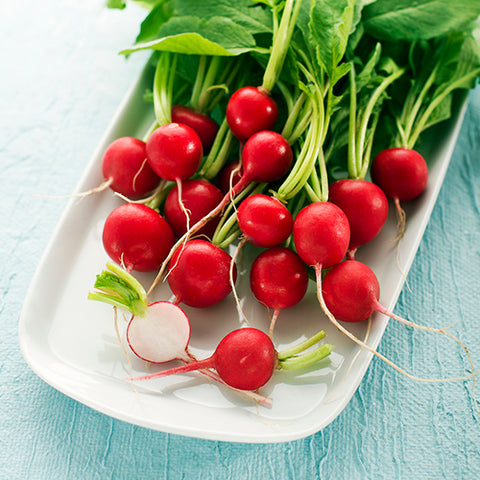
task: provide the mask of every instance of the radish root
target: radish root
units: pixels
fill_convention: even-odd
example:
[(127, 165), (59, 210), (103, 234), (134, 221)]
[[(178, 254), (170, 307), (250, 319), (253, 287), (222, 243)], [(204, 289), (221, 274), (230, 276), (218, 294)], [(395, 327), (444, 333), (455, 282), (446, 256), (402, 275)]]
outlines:
[(396, 236), (394, 241), (397, 243), (402, 239), (405, 233), (406, 227), (406, 215), (405, 211), (401, 205), (399, 199), (395, 197), (394, 202), (396, 211), (397, 221), (397, 231)]
[(378, 352), (343, 327), (329, 310), (324, 300), (322, 290), (321, 282), (322, 278), (321, 274), (322, 270), (320, 265), (315, 266), (317, 286), (317, 297), (323, 311), (333, 325), (350, 339), (376, 356), (393, 368), (410, 379), (430, 383), (440, 383), (472, 379), (479, 373), (472, 370), (472, 374), (468, 375), (443, 379), (432, 379), (415, 376), (409, 373), (393, 362), (382, 354)]
[[(357, 359), (364, 348), (360, 348), (352, 359), (345, 375), (338, 386), (336, 390), (328, 397), (324, 401), (325, 404), (330, 403), (338, 393), (350, 374), (352, 368)], [(370, 334), (371, 326), (371, 315), (368, 319), (367, 330), (363, 342), (366, 343)]]
[(84, 192), (74, 193), (66, 195), (45, 195), (35, 194), (34, 196), (38, 198), (63, 199), (72, 198), (83, 198), (94, 194), (103, 192), (103, 191), (108, 189), (113, 182), (113, 178), (109, 178), (96, 187), (95, 187)]
[(235, 285), (234, 277), (233, 272), (234, 274), (234, 268), (237, 259), (241, 250), (247, 241), (247, 238), (242, 238), (237, 246), (233, 255), (230, 263), (229, 276), (230, 284), (232, 289), (232, 293), (234, 297), (236, 304), (237, 310), (241, 316), (248, 326), (252, 326), (250, 322), (243, 311), (240, 299), (237, 292)]

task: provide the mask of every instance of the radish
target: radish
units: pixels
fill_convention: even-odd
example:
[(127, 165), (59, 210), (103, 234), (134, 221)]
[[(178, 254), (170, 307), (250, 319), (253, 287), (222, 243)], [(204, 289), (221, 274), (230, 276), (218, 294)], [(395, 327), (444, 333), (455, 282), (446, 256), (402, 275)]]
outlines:
[[(182, 198), (181, 190), (183, 181), (191, 177), (197, 171), (203, 157), (203, 149), (201, 141), (196, 132), (190, 126), (172, 122), (161, 125), (154, 130), (147, 141), (146, 147), (147, 159), (153, 170), (163, 179), (167, 181), (175, 181), (179, 192), (179, 198)], [(184, 212), (187, 219), (187, 225), (189, 225), (189, 213), (180, 200), (180, 206)]]
[(295, 218), (293, 226), (293, 239), (297, 253), (307, 265), (314, 267), (318, 271), (328, 268), (338, 263), (345, 257), (350, 241), (350, 229), (348, 219), (344, 212), (337, 206), (330, 202), (314, 202), (300, 210)]
[(332, 267), (323, 278), (322, 285), (322, 291), (325, 302), (329, 310), (337, 320), (347, 322), (359, 322), (365, 320), (375, 311), (385, 311), (378, 302), (380, 294), (380, 286), (376, 276), (368, 266), (361, 262), (354, 260), (346, 260)]
[(198, 135), (201, 141), (204, 152), (209, 152), (219, 128), (217, 122), (210, 117), (195, 110), (189, 107), (181, 105), (172, 105), (171, 116), (172, 122), (186, 125), (192, 128)]
[(146, 146), (146, 152), (148, 161), (153, 170), (163, 179), (170, 181), (179, 181), (188, 179), (197, 171), (203, 156), (203, 149), (201, 141), (196, 132), (189, 126), (173, 122), (162, 125), (154, 130), (147, 141)]
[(405, 229), (405, 213), (399, 202), (408, 202), (418, 197), (424, 190), (428, 181), (428, 167), (425, 160), (419, 153), (412, 149), (408, 148), (389, 148), (379, 153), (373, 160), (371, 168), (371, 173), (373, 181), (383, 190), (386, 195), (394, 201), (398, 219), (398, 239), (402, 237)]
[(132, 381), (144, 380), (176, 374), (180, 374), (202, 369), (215, 369), (221, 379), (229, 386), (239, 390), (252, 391), (264, 386), (271, 378), (276, 369), (298, 369), (312, 364), (328, 356), (331, 352), (333, 347), (329, 344), (324, 344), (312, 351), (302, 355), (296, 355), (312, 345), (325, 336), (326, 332), (322, 331), (301, 344), (283, 352), (277, 353), (270, 337), (257, 328), (245, 327), (230, 332), (220, 341), (212, 355), (205, 359), (191, 362), (186, 365), (146, 375), (127, 379)]
[(233, 93), (228, 102), (226, 110), (226, 116), (227, 122), (234, 136), (243, 142), (256, 132), (263, 130), (272, 130), (275, 124), (278, 116), (278, 106), (271, 96), (267, 94), (265, 90), (260, 87), (246, 86), (239, 89)]
[(237, 211), (237, 218), (238, 224), (243, 234), (251, 244), (260, 247), (272, 247), (281, 244), (288, 238), (292, 231), (293, 223), (293, 219), (290, 212), (278, 199), (262, 194), (248, 195), (248, 197), (242, 201)]
[(133, 137), (122, 137), (115, 140), (109, 145), (104, 154), (102, 164), (102, 172), (111, 189), (133, 200), (144, 197), (153, 191), (159, 183), (160, 179), (151, 168), (146, 159), (146, 145), (144, 141)]
[[(172, 257), (169, 266), (168, 283), (175, 297), (175, 303), (182, 302), (192, 307), (203, 308), (211, 306), (221, 301), (231, 292), (230, 275), (231, 259), (230, 255), (220, 248), (205, 240), (199, 239), (194, 239), (177, 248)], [(233, 265), (233, 278), (236, 279), (236, 269)]]
[[(175, 186), (169, 193), (165, 201), (164, 208), (164, 216), (178, 238), (186, 233), (189, 221), (195, 223), (211, 211), (222, 200), (223, 195), (220, 189), (205, 179), (190, 179), (183, 182), (182, 189), (182, 201), (179, 202), (179, 193), (178, 186)], [(197, 232), (211, 238), (218, 223), (218, 219), (213, 219)], [(185, 209), (188, 210), (189, 214), (189, 219), (185, 213)], [(182, 202), (185, 208), (181, 207)]]
[(108, 216), (104, 224), (102, 239), (105, 250), (112, 260), (125, 266), (126, 270), (149, 271), (157, 270), (167, 256), (174, 243), (174, 234), (169, 224), (159, 213), (146, 205), (135, 203), (125, 203), (114, 209)]
[(267, 307), (273, 309), (273, 315), (271, 321), (269, 332), (269, 336), (272, 337), (274, 327), (281, 309), (292, 307), (300, 302), (303, 298), (307, 290), (309, 277), (306, 266), (297, 254), (289, 248), (283, 247), (273, 247), (264, 251), (257, 256), (252, 264), (250, 271), (250, 287), (256, 299)]
[(334, 182), (329, 188), (329, 200), (341, 208), (348, 218), (350, 227), (350, 242), (347, 255), (352, 260), (358, 247), (367, 243), (377, 236), (385, 224), (388, 214), (388, 201), (383, 191), (374, 183), (361, 179), (344, 179)]
[(159, 185), (161, 180), (148, 163), (146, 156), (146, 146), (145, 142), (135, 137), (125, 136), (116, 139), (107, 146), (102, 159), (102, 173), (104, 180), (100, 185), (84, 192), (74, 194), (67, 196), (84, 197), (95, 193), (99, 193), (109, 188), (122, 196), (132, 200), (138, 200), (145, 197), (154, 191)]
[[(147, 295), (142, 285), (130, 274), (113, 263), (107, 263), (107, 269), (97, 276), (94, 286), (96, 290), (89, 293), (88, 299), (106, 303), (130, 312), (132, 316), (128, 323), (126, 335), (128, 344), (133, 353), (140, 358), (148, 362), (157, 364), (177, 360), (189, 363), (195, 360), (194, 356), (189, 352), (188, 347), (191, 332), (190, 323), (184, 311), (177, 305), (170, 302), (162, 301), (151, 303), (147, 303)], [(254, 400), (267, 406), (271, 405), (271, 399), (252, 392), (240, 392)], [(202, 370), (201, 373), (225, 385), (225, 383), (216, 373), (208, 370)]]

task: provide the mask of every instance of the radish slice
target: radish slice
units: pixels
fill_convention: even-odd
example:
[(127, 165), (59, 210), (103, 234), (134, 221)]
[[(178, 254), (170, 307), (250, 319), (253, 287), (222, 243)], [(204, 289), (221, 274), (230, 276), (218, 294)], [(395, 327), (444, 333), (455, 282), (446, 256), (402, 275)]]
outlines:
[(183, 310), (178, 306), (166, 301), (159, 301), (148, 306), (145, 316), (133, 316), (127, 328), (127, 340), (130, 347), (137, 356), (149, 362), (156, 363), (163, 363), (175, 359), (184, 359), (188, 358), (186, 352), (191, 332), (189, 320)]

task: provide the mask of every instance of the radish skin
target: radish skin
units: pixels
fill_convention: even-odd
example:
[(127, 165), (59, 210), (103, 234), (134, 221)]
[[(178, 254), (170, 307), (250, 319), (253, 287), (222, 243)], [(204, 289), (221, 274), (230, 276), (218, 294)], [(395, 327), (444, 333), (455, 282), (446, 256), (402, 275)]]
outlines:
[(274, 328), (280, 312), (283, 309), (292, 307), (300, 302), (303, 298), (307, 290), (309, 277), (306, 266), (300, 258), (293, 250), (283, 247), (273, 247), (264, 251), (258, 255), (252, 264), (250, 271), (250, 287), (256, 299), (261, 303), (267, 307), (273, 309), (273, 313), (269, 330), (269, 336), (272, 337)]
[(228, 102), (226, 112), (227, 122), (234, 135), (241, 141), (245, 141), (255, 133), (262, 130), (271, 130), (275, 125), (278, 115), (278, 108), (276, 103), (265, 91), (257, 87), (247, 86), (239, 89), (233, 93)]
[(373, 240), (381, 231), (387, 219), (388, 213), (388, 201), (386, 196), (382, 190), (374, 183), (361, 179), (343, 179), (335, 182), (329, 187), (329, 200), (341, 208), (346, 215), (348, 219), (350, 227), (350, 242), (347, 254), (350, 259), (354, 258), (357, 248)]
[(174, 243), (174, 234), (170, 226), (159, 213), (146, 205), (134, 203), (126, 203), (114, 209), (108, 216), (104, 224), (102, 239), (105, 250), (111, 259), (119, 264), (123, 264), (128, 271), (134, 270), (141, 271), (153, 271), (158, 269), (169, 253)]
[[(228, 253), (208, 241), (201, 239), (195, 239), (187, 242), (176, 250), (170, 262), (167, 280), (171, 290), (175, 296), (175, 303), (184, 303), (189, 306), (197, 308), (205, 308), (217, 304), (227, 296), (232, 290), (230, 280), (231, 257)], [(233, 269), (233, 280), (236, 280), (236, 268), (234, 264)]]
[(147, 162), (146, 155), (146, 145), (144, 141), (133, 137), (120, 137), (112, 142), (105, 151), (102, 161), (102, 172), (106, 182), (112, 190), (130, 199), (135, 200), (145, 197), (153, 191), (160, 184), (160, 179)]

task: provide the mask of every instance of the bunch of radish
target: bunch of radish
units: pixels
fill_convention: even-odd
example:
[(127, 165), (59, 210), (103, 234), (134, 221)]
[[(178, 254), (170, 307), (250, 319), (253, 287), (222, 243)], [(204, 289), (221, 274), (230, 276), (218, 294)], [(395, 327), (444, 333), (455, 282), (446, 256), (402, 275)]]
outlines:
[[(254, 7), (272, 14), (272, 48), (234, 57), (157, 51), (152, 93), (155, 122), (142, 140), (127, 136), (116, 140), (107, 148), (103, 161), (104, 189), (109, 187), (125, 201), (107, 216), (103, 232), (103, 247), (113, 262), (98, 277), (90, 298), (131, 312), (125, 338), (134, 354), (152, 364), (181, 360), (182, 366), (134, 378), (141, 380), (196, 370), (236, 390), (249, 392), (258, 402), (270, 403), (255, 391), (266, 384), (277, 369), (299, 369), (326, 358), (334, 348), (329, 344), (316, 345), (325, 337), (325, 329), (288, 350), (277, 352), (274, 341), (276, 324), (281, 311), (298, 305), (308, 293), (309, 282), (314, 277), (319, 305), (319, 325), (324, 317), (351, 339), (407, 375), (411, 376), (349, 332), (344, 323), (366, 321), (375, 311), (416, 328), (442, 333), (464, 345), (445, 330), (420, 326), (397, 316), (380, 305), (380, 285), (372, 269), (356, 259), (357, 250), (375, 240), (385, 225), (391, 200), (400, 219), (397, 240), (403, 236), (407, 219), (400, 205), (420, 196), (428, 184), (428, 163), (414, 148), (422, 131), (433, 124), (431, 108), (421, 109), (433, 80), (415, 76), (416, 70), (384, 56), (382, 40), (362, 37), (363, 44), (356, 36), (353, 8), (337, 6), (324, 13), (320, 1), (307, 10), (301, 1), (288, 0), (269, 9), (266, 5)], [(257, 253), (248, 270), (250, 288), (255, 299), (272, 311), (268, 333), (247, 323), (225, 336), (207, 359), (197, 359), (189, 352), (190, 322), (180, 305), (207, 310), (232, 295), (237, 299), (238, 258), (243, 247)], [(395, 86), (404, 80), (412, 85), (410, 105), (416, 115), (393, 115), (389, 105)], [(147, 302), (160, 282), (167, 282), (173, 298)], [(480, 72), (474, 69), (463, 82), (454, 82), (439, 93), (437, 104)], [(381, 127), (397, 127), (400, 140), (384, 145)], [(135, 271), (152, 272), (153, 280), (147, 291), (134, 277)], [(198, 72), (189, 86), (184, 71), (193, 64), (196, 60)], [(328, 28), (338, 22), (352, 29), (338, 38), (338, 30)], [(325, 15), (333, 17), (325, 23), (326, 33), (317, 29)], [(322, 43), (329, 34), (332, 41), (330, 47)]]

